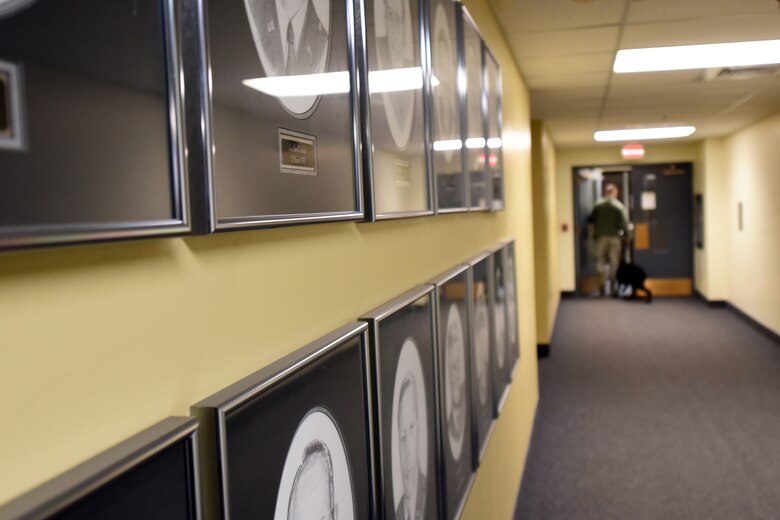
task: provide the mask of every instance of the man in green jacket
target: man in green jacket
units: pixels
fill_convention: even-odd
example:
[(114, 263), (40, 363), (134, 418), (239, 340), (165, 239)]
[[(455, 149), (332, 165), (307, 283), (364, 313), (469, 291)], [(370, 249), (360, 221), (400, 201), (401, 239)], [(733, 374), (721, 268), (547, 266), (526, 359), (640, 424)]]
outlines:
[(618, 200), (619, 190), (615, 184), (610, 183), (605, 186), (605, 198), (595, 205), (587, 222), (593, 225), (596, 261), (600, 279), (600, 284), (603, 292), (605, 278), (610, 280), (610, 289), (613, 295), (617, 294), (616, 274), (620, 262), (621, 248), (621, 238), (628, 239), (629, 225), (625, 206)]

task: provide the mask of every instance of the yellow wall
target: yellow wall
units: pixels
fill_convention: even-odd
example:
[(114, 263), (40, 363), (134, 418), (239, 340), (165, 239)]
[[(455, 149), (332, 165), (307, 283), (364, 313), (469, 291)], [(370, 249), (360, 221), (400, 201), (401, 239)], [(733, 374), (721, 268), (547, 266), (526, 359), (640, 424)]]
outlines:
[[(574, 291), (576, 286), (575, 255), (575, 225), (573, 213), (573, 190), (572, 167), (584, 166), (676, 162), (692, 162), (697, 163), (700, 155), (699, 145), (695, 142), (678, 144), (659, 143), (645, 142), (646, 156), (640, 161), (624, 161), (620, 152), (622, 145), (597, 145), (581, 148), (564, 148), (556, 151), (556, 166), (557, 206), (558, 222), (556, 228), (559, 250), (559, 266), (560, 290), (565, 291)], [(560, 227), (565, 223), (569, 229), (564, 232)], [(697, 164), (693, 164), (696, 173)]]
[(0, 394), (4, 418), (0, 430), (0, 504), (169, 415), (186, 415), (193, 403), (490, 246), (509, 237), (517, 239), (521, 365), (466, 508), (464, 519), (509, 518), (517, 493), (538, 397), (537, 380), (528, 92), (485, 0), (466, 2), (502, 67), (504, 92), (504, 126), (507, 211), (497, 214), (452, 215), (368, 224), (339, 223), (208, 236), (4, 253), (0, 255)]
[(534, 225), (534, 247), (535, 267), (537, 343), (543, 345), (549, 345), (550, 343), (560, 298), (560, 291), (558, 261), (558, 225), (556, 205), (556, 188), (555, 151), (554, 144), (544, 126), (543, 121), (532, 121), (531, 127), (532, 147), (532, 182)]
[[(725, 193), (725, 207), (715, 211), (723, 217), (720, 221), (728, 243), (727, 247), (720, 246), (722, 251), (728, 251), (727, 298), (731, 303), (774, 332), (780, 334), (780, 271), (777, 266), (780, 252), (780, 160), (780, 113), (722, 140), (722, 155), (725, 172), (718, 172), (721, 191)], [(738, 229), (738, 205), (741, 201), (743, 205), (743, 230)], [(720, 229), (714, 227), (707, 236), (719, 233)]]

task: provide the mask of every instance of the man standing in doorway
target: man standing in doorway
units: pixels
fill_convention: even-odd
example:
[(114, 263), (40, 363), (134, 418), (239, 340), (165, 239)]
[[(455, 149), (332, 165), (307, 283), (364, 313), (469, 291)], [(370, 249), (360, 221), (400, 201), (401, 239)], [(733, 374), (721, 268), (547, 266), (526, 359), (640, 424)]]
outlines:
[(609, 289), (612, 295), (617, 295), (616, 273), (620, 262), (622, 244), (621, 238), (628, 239), (629, 227), (626, 208), (618, 199), (619, 191), (617, 185), (608, 182), (605, 187), (605, 198), (596, 204), (589, 217), (588, 222), (593, 225), (595, 244), (596, 263), (600, 279), (602, 294), (606, 294), (605, 285), (605, 278), (610, 281)]

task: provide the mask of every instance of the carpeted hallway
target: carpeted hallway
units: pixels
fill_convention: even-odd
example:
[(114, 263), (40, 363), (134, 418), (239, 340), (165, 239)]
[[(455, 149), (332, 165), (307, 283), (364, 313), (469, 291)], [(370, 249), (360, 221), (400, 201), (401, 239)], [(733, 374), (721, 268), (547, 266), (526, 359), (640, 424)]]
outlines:
[(657, 299), (651, 304), (610, 300), (562, 300), (548, 360), (540, 360), (540, 399), (535, 430), (515, 514), (515, 520), (610, 520), (693, 520), (780, 519), (780, 347), (726, 309), (711, 309), (695, 299)]

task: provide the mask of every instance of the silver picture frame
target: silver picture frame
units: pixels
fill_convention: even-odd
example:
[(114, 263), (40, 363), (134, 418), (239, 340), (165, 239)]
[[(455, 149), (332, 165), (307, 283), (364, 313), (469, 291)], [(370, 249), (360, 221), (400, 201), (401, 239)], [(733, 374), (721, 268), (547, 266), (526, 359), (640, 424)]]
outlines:
[(491, 272), (490, 281), (490, 309), (492, 333), (491, 332), (492, 341), (491, 345), (493, 353), (493, 387), (495, 403), (495, 412), (496, 416), (500, 415), (509, 393), (514, 364), (510, 350), (509, 341), (510, 337), (507, 299), (506, 266), (504, 250), (505, 246), (501, 244), (492, 249), (490, 265)]
[[(150, 210), (142, 208), (149, 203), (147, 195), (137, 195), (137, 205), (122, 209), (129, 216), (118, 219), (91, 216), (97, 211), (111, 214), (112, 203), (93, 185), (79, 185), (69, 191), (93, 195), (98, 210), (90, 209), (85, 201), (60, 209), (62, 198), (48, 204), (45, 198), (34, 199), (16, 215), (0, 216), (0, 249), (8, 249), (87, 242), (183, 235), (190, 232), (188, 192), (188, 162), (185, 156), (183, 71), (181, 65), (180, 25), (181, 5), (180, 0), (160, 0), (161, 27), (156, 28), (162, 35), (160, 52), (164, 54), (164, 74), (159, 78), (165, 106), (159, 118), (158, 129), (164, 127), (168, 142), (165, 163), (165, 178), (153, 182), (170, 187), (171, 198), (159, 204), (169, 206), (170, 216), (155, 217), (133, 216)], [(26, 62), (22, 58), (14, 63), (16, 78), (12, 84), (12, 90), (19, 89), (12, 97), (18, 101), (18, 107), (12, 109), (22, 126), (11, 147), (0, 146), (0, 168), (6, 173), (13, 167), (23, 176), (45, 154), (51, 154), (54, 145), (50, 140), (42, 144), (42, 131), (52, 132), (56, 125), (48, 119), (46, 110), (41, 101), (41, 88), (47, 88), (46, 82), (42, 82), (42, 68), (37, 61)], [(22, 30), (16, 21), (27, 16), (29, 2), (0, 20), (1, 33), (10, 35), (15, 30)], [(64, 173), (48, 166), (35, 173), (45, 184), (47, 172), (52, 172), (51, 184), (61, 183)], [(69, 151), (72, 139), (66, 139), (57, 145)], [(52, 189), (46, 196), (62, 197), (62, 190)], [(36, 17), (42, 12), (40, 4), (35, 4)], [(59, 6), (47, 3), (45, 8), (57, 10)], [(5, 186), (1, 192), (14, 193), (10, 186)], [(50, 210), (57, 213), (50, 218), (43, 215)], [(13, 182), (25, 182), (24, 178), (17, 177)], [(81, 172), (85, 168), (70, 167)], [(105, 149), (94, 152), (105, 154)], [(126, 192), (121, 200), (129, 198)], [(67, 131), (57, 134), (67, 136)], [(89, 62), (80, 66), (90, 67)], [(86, 123), (78, 120), (75, 125)], [(51, 52), (58, 53), (53, 46)]]
[(496, 58), (487, 45), (483, 41), (483, 62), (484, 72), (483, 85), (484, 98), (483, 102), (484, 124), (484, 133), (486, 137), (486, 165), (491, 181), (491, 211), (501, 211), (505, 209), (504, 165), (503, 152), (502, 124), (503, 120), (502, 109), (502, 82), (501, 69)]
[(432, 0), (428, 2), (427, 17), (427, 43), (430, 67), (427, 79), (427, 93), (429, 97), (429, 125), (430, 139), (427, 147), (436, 209), (437, 214), (464, 212), (468, 211), (466, 176), (464, 169), (464, 153), (462, 140), (460, 98), (458, 79), (462, 74), (459, 52), (458, 5), (451, 0)]
[[(374, 418), (376, 474), (379, 519), (386, 520), (410, 518), (437, 518), (440, 511), (439, 480), (440, 462), (438, 456), (439, 419), (434, 307), (432, 286), (424, 285), (407, 292), (364, 314), (360, 319), (367, 323), (371, 348), (370, 379), (372, 383)], [(405, 463), (418, 466), (404, 468)]]
[[(301, 61), (299, 54), (305, 50), (318, 52), (321, 45), (314, 42), (312, 34), (323, 33), (326, 40), (324, 61), (317, 57), (317, 65), (287, 73), (272, 58), (284, 50), (263, 52), (273, 33), (284, 33), (286, 26), (277, 20), (275, 0), (184, 0), (190, 9), (193, 28), (187, 38), (189, 51), (185, 65), (199, 94), (188, 99), (188, 110), (203, 123), (202, 128), (191, 128), (191, 149), (201, 152), (190, 174), (193, 211), (193, 232), (197, 234), (323, 222), (360, 221), (365, 217), (360, 152), (360, 116), (355, 41), (357, 0), (308, 0), (304, 4), (307, 17), (302, 29), (296, 60)], [(303, 169), (285, 161), (286, 154), (296, 163), (304, 162)], [(291, 88), (297, 89), (294, 96), (285, 96)], [(297, 90), (322, 89), (312, 94)]]
[[(439, 439), (441, 517), (447, 520), (458, 520), (461, 516), (476, 476), (473, 447), (471, 336), (470, 309), (468, 285), (469, 266), (464, 264), (455, 267), (428, 282), (434, 287), (434, 300), (436, 324), (436, 345), (438, 366), (437, 375), (439, 394), (439, 420), (440, 426)], [(457, 419), (462, 421), (462, 430), (456, 425), (451, 424)], [(458, 407), (462, 407), (462, 412), (454, 413)], [(458, 405), (458, 396), (463, 400)]]
[(505, 275), (507, 311), (507, 331), (509, 336), (507, 343), (509, 351), (510, 369), (510, 380), (514, 380), (516, 374), (519, 366), (521, 357), (520, 342), (520, 324), (518, 315), (519, 303), (518, 299), (517, 272), (517, 263), (515, 254), (516, 240), (505, 241), (503, 250), (505, 266)]
[[(329, 448), (330, 501), (346, 517), (375, 519), (376, 490), (374, 479), (373, 414), (368, 373), (368, 340), (366, 323), (352, 323), (337, 329), (193, 405), (190, 412), (199, 420), (201, 435), (202, 482), (205, 517), (227, 519), (288, 517), (278, 509), (287, 507), (295, 492), (296, 468), (301, 469), (294, 453), (306, 453), (311, 440), (318, 440)], [(299, 432), (320, 437), (316, 439), (304, 439)]]
[(469, 312), (471, 328), (472, 360), (472, 414), (473, 458), (475, 471), (483, 459), (495, 426), (497, 417), (493, 381), (493, 332), (490, 299), (492, 254), (487, 251), (469, 260), (467, 287), (469, 298)]
[[(198, 443), (197, 420), (186, 417), (170, 417), (13, 500), (0, 507), (0, 517), (4, 520), (43, 520), (67, 513), (69, 518), (79, 519), (102, 518), (143, 518), (163, 520), (171, 517), (201, 520), (201, 515), (198, 464)], [(175, 481), (170, 481), (171, 462), (173, 471), (180, 472)], [(167, 471), (163, 473), (158, 470), (164, 467)], [(168, 499), (171, 503), (160, 503)]]
[(425, 0), (362, 0), (359, 16), (362, 30), (358, 39), (358, 57), (360, 68), (362, 159), (364, 176), (366, 221), (406, 218), (434, 215), (435, 207), (429, 158), (425, 148), (430, 140), (428, 88), (429, 62), (425, 21)]
[(467, 182), (469, 211), (490, 211), (492, 196), (491, 178), (488, 174), (486, 157), (488, 153), (484, 124), (484, 107), (483, 40), (478, 27), (465, 6), (459, 4), (459, 19), (460, 68), (463, 72), (465, 79), (461, 87), (461, 120), (464, 155), (464, 170), (467, 174)]

